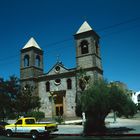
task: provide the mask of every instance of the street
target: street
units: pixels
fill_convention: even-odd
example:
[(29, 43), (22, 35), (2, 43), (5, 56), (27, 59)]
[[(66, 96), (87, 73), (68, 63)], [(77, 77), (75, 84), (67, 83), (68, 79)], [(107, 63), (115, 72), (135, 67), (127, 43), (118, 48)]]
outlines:
[[(132, 137), (124, 136), (120, 137), (118, 136), (114, 137), (116, 136), (111, 137), (113, 136), (100, 136), (96, 137), (92, 136), (87, 137), (79, 136), (52, 136), (48, 139), (50, 140), (139, 140), (140, 138), (139, 136), (130, 136)], [(0, 140), (32, 140), (31, 138), (27, 137), (10, 137), (0, 136)], [(38, 139), (41, 140), (48, 140), (44, 138), (43, 138)]]
[(12, 137), (0, 136), (0, 140), (33, 140), (31, 138), (27, 138), (26, 136), (26, 138), (20, 137)]
[[(98, 136), (84, 137), (79, 135), (82, 135), (83, 127), (80, 125), (74, 125), (70, 124), (72, 125), (58, 125), (58, 130), (60, 131), (55, 132), (51, 135), (50, 136), (49, 140), (136, 140), (140, 140), (140, 136), (120, 136)], [(113, 128), (114, 131), (118, 133), (123, 132), (125, 134), (129, 134), (131, 135), (136, 134), (134, 135), (140, 134), (140, 113), (138, 113), (133, 119), (119, 118), (118, 117), (115, 123), (112, 121), (114, 121), (112, 117), (108, 117), (106, 120), (108, 129), (109, 128)], [(0, 135), (0, 140), (32, 140), (32, 138), (28, 136), (20, 136), (8, 137)], [(48, 140), (47, 138), (41, 138), (38, 140)], [(80, 136), (75, 136), (78, 135)]]

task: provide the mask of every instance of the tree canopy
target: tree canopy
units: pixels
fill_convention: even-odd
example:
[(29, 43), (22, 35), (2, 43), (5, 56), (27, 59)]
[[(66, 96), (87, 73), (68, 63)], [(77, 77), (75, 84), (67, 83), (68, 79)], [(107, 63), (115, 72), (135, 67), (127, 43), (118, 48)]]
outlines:
[(0, 109), (1, 107), (0, 114), (1, 119), (13, 117), (15, 117), (15, 115), (22, 115), (27, 114), (28, 111), (31, 111), (35, 109), (39, 109), (40, 107), (40, 98), (34, 94), (35, 90), (35, 88), (30, 85), (26, 85), (26, 90), (25, 87), (21, 87), (20, 84), (19, 79), (15, 76), (10, 76), (9, 80), (6, 80), (6, 81), (2, 78), (0, 78)]
[(40, 107), (40, 98), (38, 96), (34, 96), (33, 93), (34, 93), (33, 90), (34, 92), (34, 87), (30, 86), (31, 85), (26, 85), (26, 86), (22, 88), (19, 92), (16, 97), (16, 99), (13, 103), (16, 110), (16, 111), (22, 115), (26, 115), (27, 113), (28, 112), (34, 109), (39, 109)]
[(125, 93), (126, 91), (115, 85), (113, 85), (109, 84), (106, 80), (98, 80), (91, 84), (88, 89), (83, 91), (81, 96), (80, 101), (78, 104), (79, 110), (81, 110), (81, 112), (85, 112), (86, 115), (85, 132), (96, 131), (101, 131), (105, 129), (105, 119), (108, 114), (112, 111), (118, 112), (117, 113), (117, 114), (126, 116), (127, 117), (132, 116), (136, 113), (136, 109), (135, 105), (127, 94)]

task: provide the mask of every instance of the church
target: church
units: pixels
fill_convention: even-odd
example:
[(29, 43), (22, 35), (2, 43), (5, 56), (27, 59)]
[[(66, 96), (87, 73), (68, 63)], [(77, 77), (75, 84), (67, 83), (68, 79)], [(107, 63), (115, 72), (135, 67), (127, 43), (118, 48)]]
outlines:
[(94, 31), (87, 21), (85, 21), (74, 35), (76, 56), (75, 57), (76, 64), (75, 68), (69, 68), (69, 69), (64, 66), (63, 63), (58, 61), (57, 63), (53, 65), (51, 69), (46, 73), (44, 73), (43, 56), (43, 51), (35, 40), (34, 38), (31, 38), (20, 51), (20, 78), (22, 86), (29, 84), (36, 87), (35, 90), (35, 94), (40, 97), (41, 101), (41, 106), (40, 111), (44, 112), (45, 113), (45, 117), (58, 116), (60, 115), (66, 117), (72, 117), (76, 116), (75, 112), (76, 104), (76, 99), (78, 95), (81, 90), (79, 82), (80, 82), (79, 79), (78, 75), (81, 68), (90, 78), (89, 77), (90, 82), (99, 79), (103, 77), (103, 72), (101, 60), (100, 48), (99, 44), (100, 38), (98, 34)]

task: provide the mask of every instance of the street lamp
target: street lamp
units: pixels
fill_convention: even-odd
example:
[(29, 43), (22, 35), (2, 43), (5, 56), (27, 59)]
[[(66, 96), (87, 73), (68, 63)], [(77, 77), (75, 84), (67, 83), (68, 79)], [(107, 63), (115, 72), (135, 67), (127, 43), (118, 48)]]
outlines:
[(113, 112), (114, 124), (116, 121), (116, 111), (113, 111)]
[(83, 127), (84, 127), (86, 120), (85, 116), (85, 112), (83, 112), (82, 115), (82, 121)]

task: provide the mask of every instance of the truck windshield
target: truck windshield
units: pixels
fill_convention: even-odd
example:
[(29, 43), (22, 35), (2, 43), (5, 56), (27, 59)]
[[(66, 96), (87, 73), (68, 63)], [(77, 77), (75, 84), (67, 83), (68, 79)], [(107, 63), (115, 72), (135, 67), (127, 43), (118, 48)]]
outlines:
[(26, 119), (25, 122), (27, 124), (35, 124), (35, 120), (33, 119)]

